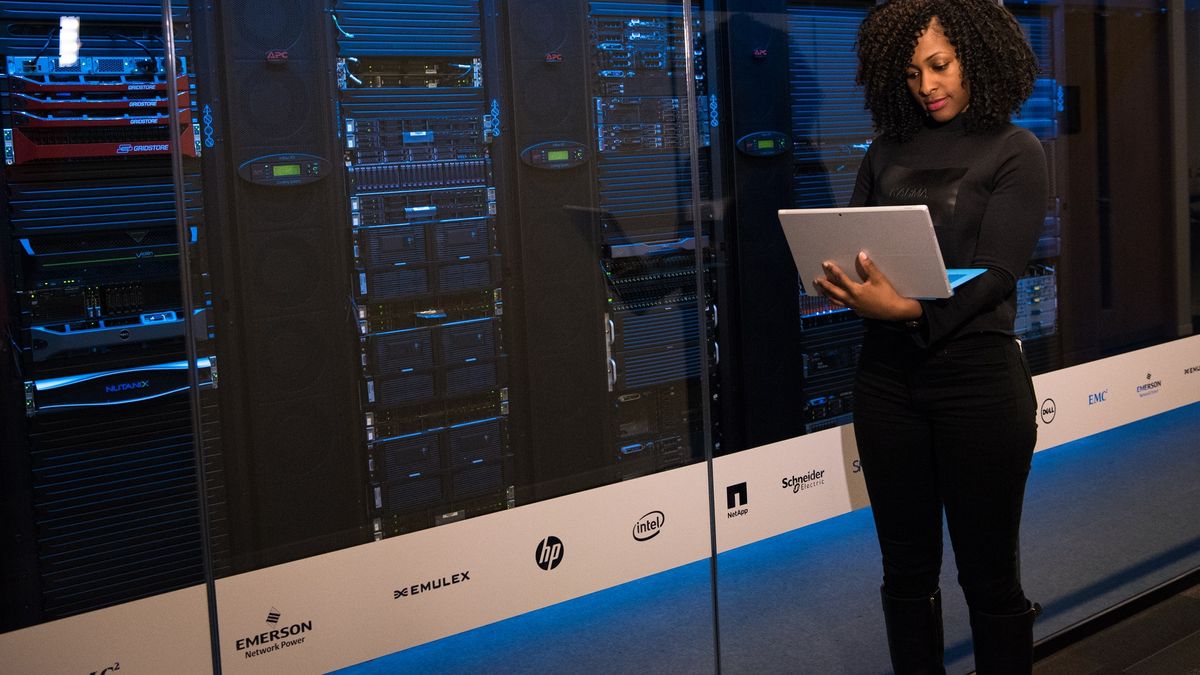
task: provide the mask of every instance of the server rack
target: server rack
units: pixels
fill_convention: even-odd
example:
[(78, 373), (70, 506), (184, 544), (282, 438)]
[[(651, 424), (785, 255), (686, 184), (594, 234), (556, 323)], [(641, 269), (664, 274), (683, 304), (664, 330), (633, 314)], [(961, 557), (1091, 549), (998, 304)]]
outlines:
[[(202, 582), (197, 479), (183, 340), (187, 321), (203, 334), (208, 317), (202, 312), (185, 317), (180, 290), (174, 190), (168, 154), (175, 148), (190, 158), (199, 153), (190, 52), (185, 38), (177, 65), (181, 135), (172, 139), (159, 3), (31, 3), (0, 2), (2, 70), (0, 96), (4, 146), (3, 251), (4, 390), (3, 517), (5, 523), (3, 628), (9, 629), (67, 616)], [(60, 15), (79, 16), (86, 49), (74, 64), (61, 63), (56, 53)], [(202, 212), (195, 189), (188, 192), (188, 216), (197, 223)], [(210, 383), (216, 364), (208, 359), (201, 366), (201, 383)]]

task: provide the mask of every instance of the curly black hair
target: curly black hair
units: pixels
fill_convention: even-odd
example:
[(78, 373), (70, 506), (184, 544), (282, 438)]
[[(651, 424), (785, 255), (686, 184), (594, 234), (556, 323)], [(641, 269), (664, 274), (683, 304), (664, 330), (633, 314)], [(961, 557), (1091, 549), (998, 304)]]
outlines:
[(905, 74), (918, 41), (933, 17), (937, 17), (949, 42), (955, 47), (965, 80), (970, 88), (970, 105), (961, 113), (967, 132), (985, 131), (1006, 125), (1031, 93), (1038, 69), (1037, 60), (1013, 15), (995, 0), (891, 0), (875, 7), (860, 26), (857, 44), (859, 67), (856, 81), (864, 90), (866, 108), (871, 112), (876, 129), (883, 137), (902, 141), (911, 138), (922, 125), (925, 113), (906, 87)]

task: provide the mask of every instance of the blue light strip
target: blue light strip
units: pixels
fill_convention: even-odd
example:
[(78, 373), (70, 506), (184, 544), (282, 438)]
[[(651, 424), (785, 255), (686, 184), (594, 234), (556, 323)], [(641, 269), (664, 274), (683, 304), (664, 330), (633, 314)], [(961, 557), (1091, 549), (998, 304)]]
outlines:
[(187, 386), (177, 388), (165, 391), (139, 398), (118, 400), (120, 401), (79, 403), (71, 404), (39, 405), (37, 410), (42, 411), (55, 409), (76, 408), (89, 408), (94, 407), (123, 405), (152, 400), (166, 396), (189, 390)]
[[(121, 369), (33, 381), (33, 385), (37, 391), (47, 391), (117, 374), (131, 374), (141, 372), (155, 372), (184, 370), (188, 368), (188, 361), (178, 361), (169, 363), (126, 369)], [(211, 368), (211, 361), (207, 356), (198, 360), (198, 368)], [(45, 406), (49, 408), (62, 406)]]
[(450, 429), (455, 429), (468, 427), (483, 424), (501, 419), (500, 417), (492, 417), (484, 419), (461, 423), (449, 426)]

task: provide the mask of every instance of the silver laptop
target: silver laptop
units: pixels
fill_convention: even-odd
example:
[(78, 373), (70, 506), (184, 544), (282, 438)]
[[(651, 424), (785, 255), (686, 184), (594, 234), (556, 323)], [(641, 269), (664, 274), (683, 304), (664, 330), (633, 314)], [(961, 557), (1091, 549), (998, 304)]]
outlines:
[(985, 269), (945, 269), (928, 209), (924, 204), (899, 206), (808, 209), (781, 209), (778, 215), (804, 288), (813, 294), (812, 280), (824, 276), (822, 262), (832, 260), (855, 281), (860, 280), (856, 270), (855, 260), (859, 251), (865, 251), (903, 297), (926, 299), (950, 297), (956, 287), (983, 273)]

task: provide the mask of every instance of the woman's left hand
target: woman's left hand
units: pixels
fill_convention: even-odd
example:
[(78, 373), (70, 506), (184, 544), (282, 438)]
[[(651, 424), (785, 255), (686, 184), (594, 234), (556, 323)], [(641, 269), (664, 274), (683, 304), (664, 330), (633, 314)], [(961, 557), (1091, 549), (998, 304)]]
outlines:
[(921, 304), (915, 300), (900, 296), (887, 278), (874, 264), (864, 252), (860, 252), (856, 260), (856, 268), (863, 282), (857, 283), (844, 273), (836, 263), (828, 260), (823, 264), (825, 279), (817, 278), (814, 283), (821, 293), (837, 305), (852, 308), (860, 317), (883, 320), (894, 321), (916, 320), (924, 314)]

